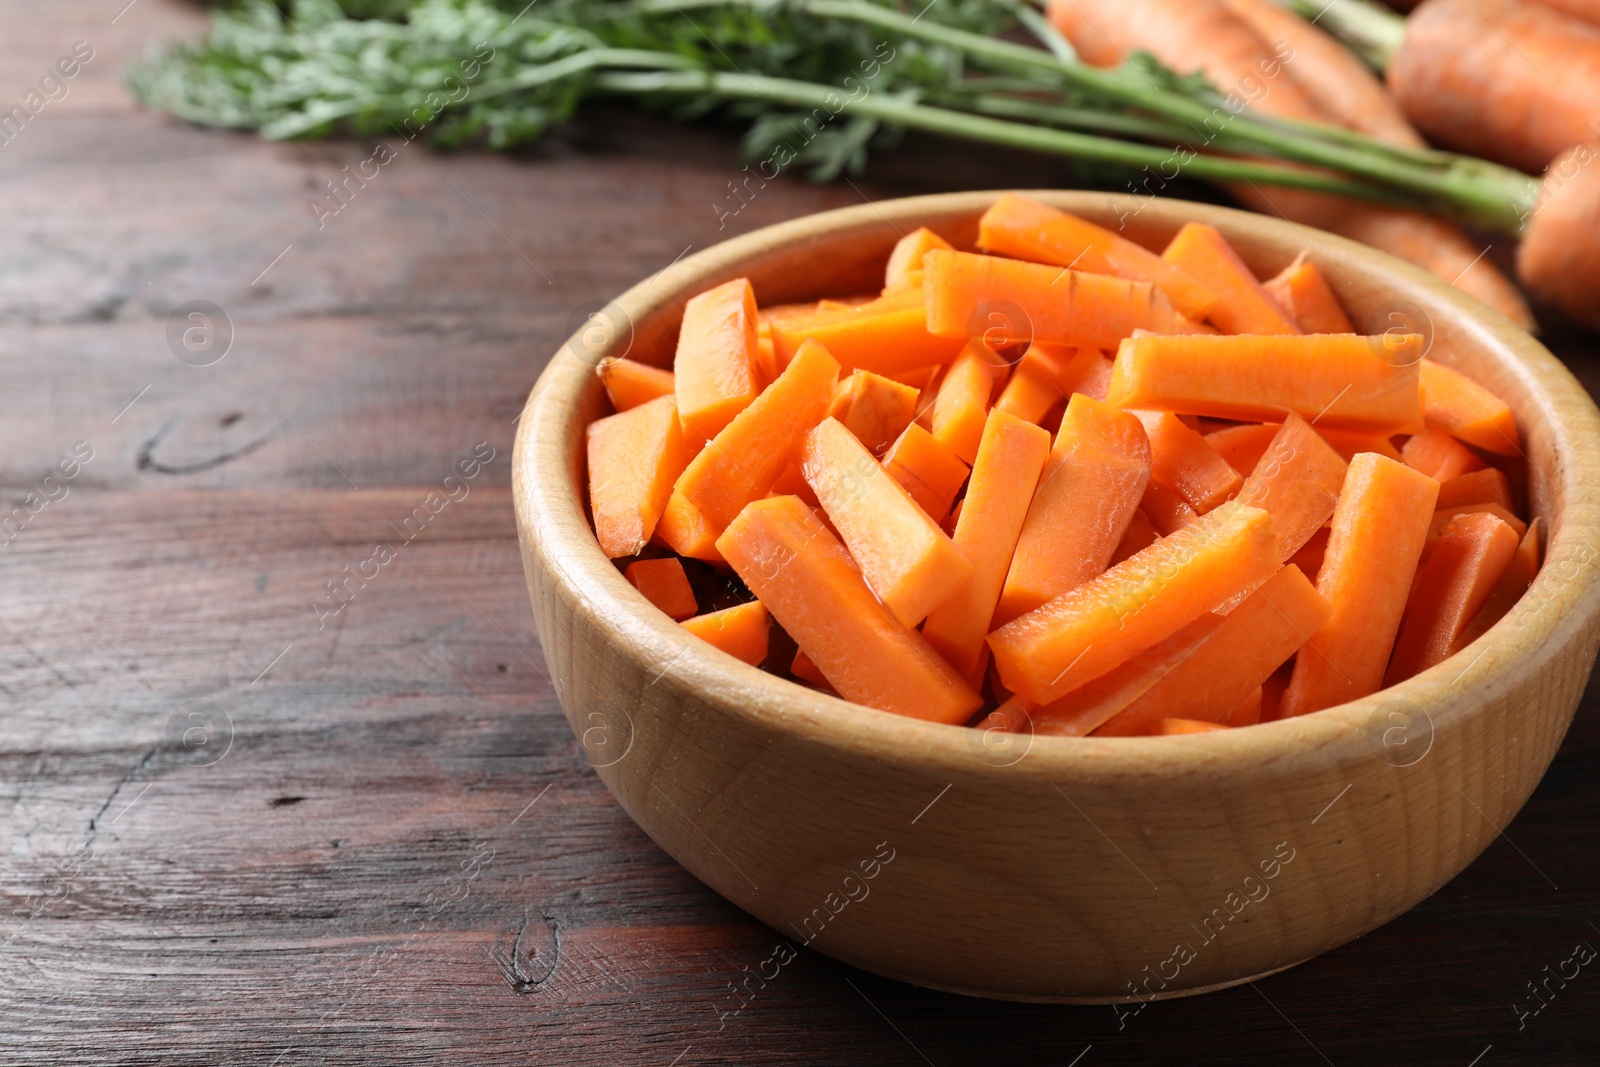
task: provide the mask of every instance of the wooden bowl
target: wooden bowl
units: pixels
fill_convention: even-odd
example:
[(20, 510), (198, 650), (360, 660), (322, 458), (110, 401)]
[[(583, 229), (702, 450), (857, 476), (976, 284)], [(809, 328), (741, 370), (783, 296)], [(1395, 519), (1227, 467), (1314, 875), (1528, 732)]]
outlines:
[[(703, 251), (630, 290), (592, 320), (548, 365), (524, 410), (516, 442), (514, 491), (524, 567), (546, 657), (572, 730), (610, 791), (653, 840), (706, 884), (777, 931), (781, 938), (874, 972), (939, 989), (1002, 999), (1077, 1002), (1137, 1001), (1227, 987), (1304, 961), (1381, 925), (1430, 895), (1472, 861), (1516, 814), (1553, 758), (1581, 695), (1600, 641), (1595, 561), (1600, 540), (1600, 415), (1580, 384), (1534, 339), (1494, 312), (1422, 271), (1359, 244), (1268, 218), (1200, 204), (1075, 192), (1029, 192), (1158, 249), (1187, 220), (1217, 225), (1261, 276), (1273, 274), (1307, 247), (1363, 331), (1431, 330), (1433, 359), (1459, 367), (1511, 403), (1530, 462), (1530, 504), (1549, 529), (1547, 560), (1529, 593), (1489, 634), (1459, 655), (1393, 689), (1311, 715), (1239, 730), (1170, 738), (1078, 739), (1000, 735), (900, 718), (820, 694), (750, 667), (692, 637), (638, 594), (601, 552), (584, 513), (582, 430), (605, 406), (594, 364), (622, 354), (666, 365), (685, 300), (715, 283), (747, 275), (763, 305), (876, 289), (891, 245), (920, 224), (971, 248), (978, 218), (998, 193), (935, 195), (832, 211), (772, 227)], [(752, 994), (786, 962), (788, 948), (735, 979)]]

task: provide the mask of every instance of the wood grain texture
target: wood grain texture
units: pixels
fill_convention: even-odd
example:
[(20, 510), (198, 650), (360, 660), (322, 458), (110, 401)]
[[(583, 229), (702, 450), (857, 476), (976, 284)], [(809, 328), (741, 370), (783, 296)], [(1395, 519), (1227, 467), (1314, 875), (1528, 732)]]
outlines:
[[(737, 168), (735, 136), (598, 110), (525, 160), (411, 155), (319, 234), (304, 203), (308, 191), (371, 149), (359, 144), (268, 145), (132, 111), (110, 61), (0, 153), (0, 357), (5, 366), (0, 487), (13, 505), (80, 439), (96, 457), (0, 554), (0, 1060), (9, 1063), (261, 1064), (330, 1063), (989, 1064), (1344, 1063), (1472, 1063), (1590, 1064), (1600, 988), (1586, 969), (1519, 1030), (1513, 1004), (1532, 1004), (1526, 986), (1588, 939), (1600, 877), (1600, 791), (1591, 770), (1600, 739), (1591, 695), (1528, 806), (1463, 874), (1407, 914), (1353, 943), (1252, 987), (1154, 1005), (1120, 1021), (1113, 1009), (1006, 1004), (930, 992), (854, 970), (806, 949), (742, 1008), (729, 986), (760, 970), (782, 938), (711, 892), (652, 843), (604, 789), (556, 704), (521, 580), (510, 501), (511, 420), (570, 320), (667, 265), (686, 248), (825, 208), (936, 189), (1068, 184), (1060, 165), (914, 139), (852, 187), (776, 182), (720, 232), (714, 207)], [(78, 38), (125, 57), (199, 22), (195, 9), (166, 0), (115, 1), (4, 5), (0, 60), (6, 102)], [(321, 631), (310, 604), (328, 582), (362, 561), (481, 440), (501, 455)], [(212, 368), (180, 364), (164, 339), (171, 308), (196, 297), (221, 303), (241, 326), (236, 349)], [(1569, 334), (1557, 349), (1592, 391), (1600, 388), (1594, 341)], [(483, 209), (516, 250), (450, 188), (446, 177)], [(250, 282), (290, 242), (295, 247), (254, 287)]]

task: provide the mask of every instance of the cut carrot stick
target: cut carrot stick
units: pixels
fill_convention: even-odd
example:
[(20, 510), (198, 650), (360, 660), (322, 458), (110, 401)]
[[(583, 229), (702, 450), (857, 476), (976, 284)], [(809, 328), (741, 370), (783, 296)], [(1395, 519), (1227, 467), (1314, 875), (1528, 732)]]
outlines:
[(1397, 462), (1403, 462), (1402, 454), (1385, 435), (1335, 429), (1318, 422), (1316, 428), (1318, 433), (1347, 463), (1361, 452), (1374, 452)]
[(1441, 483), (1437, 508), (1445, 508), (1465, 505), (1494, 503), (1510, 511), (1514, 507), (1509, 481), (1503, 471), (1490, 467), (1459, 475)]
[(1347, 464), (1302, 418), (1289, 415), (1236, 497), (1241, 504), (1260, 507), (1272, 514), (1280, 541), (1280, 557), (1286, 561), (1293, 557), (1333, 515), (1346, 477)]
[(922, 288), (925, 271), (921, 268), (907, 272), (902, 281), (886, 285), (880, 294), (886, 296), (904, 291), (913, 290), (920, 291)]
[(920, 426), (913, 424), (906, 428), (884, 456), (883, 466), (935, 523), (943, 520), (968, 476), (968, 465)]
[(1207, 317), (1226, 334), (1300, 334), (1301, 330), (1272, 298), (1218, 230), (1208, 224), (1188, 222), (1176, 234), (1161, 255), (1163, 260), (1206, 282), (1218, 295)]
[(1427, 533), (1439, 485), (1433, 479), (1373, 453), (1362, 453), (1352, 459), (1334, 515), (1325, 561), (1318, 576), (1317, 589), (1333, 610), (1332, 617), (1297, 654), (1293, 674), (1280, 706), (1280, 717), (1297, 716), (1366, 696), (1380, 689)]
[(1200, 516), (1177, 492), (1152, 479), (1147, 483), (1139, 504), (1139, 511), (1146, 516), (1151, 525), (1160, 536), (1167, 536), (1195, 522)]
[(995, 616), (996, 624), (1006, 623), (1100, 574), (1107, 567), (1141, 500), (1150, 469), (1150, 449), (1141, 423), (1131, 415), (1079, 394), (1070, 401), (1018, 541)]
[(923, 270), (923, 257), (926, 252), (933, 249), (951, 250), (953, 246), (946, 240), (925, 227), (921, 227), (897, 241), (889, 257), (885, 274), (885, 288), (909, 285), (909, 275)]
[[(918, 634), (898, 624), (876, 599), (844, 547), (796, 497), (780, 497), (756, 501), (744, 509), (718, 540), (718, 547), (738, 575), (841, 695), (859, 704), (920, 719), (953, 724), (966, 722), (983, 700)], [(853, 437), (838, 426), (838, 436), (859, 448)]]
[(1046, 736), (1086, 736), (1094, 732), (1140, 698), (1152, 687), (1197, 650), (1222, 623), (1224, 616), (1215, 612), (1207, 612), (1167, 638), (1133, 656), (1109, 672), (1073, 690), (1054, 702), (1038, 707), (1030, 706), (1034, 732)]
[(826, 415), (834, 394), (840, 366), (823, 346), (809, 341), (769, 387), (728, 423), (687, 466), (675, 487), (715, 526), (725, 527), (747, 503), (766, 495), (778, 477), (796, 457), (802, 437)]
[(1511, 563), (1477, 614), (1457, 638), (1450, 650), (1453, 655), (1480, 637), (1504, 617), (1527, 590), (1539, 570), (1539, 540), (1541, 521), (1536, 517), (1521, 540)]
[(593, 422), (585, 429), (591, 510), (599, 543), (609, 558), (634, 555), (642, 549), (656, 529), (675, 482), (689, 460), (690, 451), (683, 438), (673, 397), (662, 397), (635, 408)]
[(886, 375), (891, 380), (913, 387), (923, 394), (919, 399), (918, 411), (924, 405), (931, 402), (931, 388), (937, 383), (946, 366), (942, 364)]
[(693, 448), (714, 437), (761, 391), (757, 347), (757, 314), (754, 292), (747, 278), (730, 281), (691, 298), (684, 310), (674, 362), (675, 388), (679, 417)]
[(805, 652), (797, 649), (791, 665), (790, 672), (793, 676), (819, 688), (834, 692), (833, 688), (827, 681), (815, 664)]
[(1315, 580), (1319, 574), (1325, 559), (1327, 546), (1331, 532), (1330, 527), (1324, 526), (1315, 532), (1306, 542), (1287, 562), (1298, 567), (1309, 577)]
[(925, 280), (928, 331), (942, 337), (983, 336), (989, 343), (1038, 341), (1066, 345), (1112, 348), (1136, 329), (1170, 332), (1180, 327), (1179, 316), (1165, 295), (1147, 283), (998, 257), (947, 251), (933, 251), (924, 256), (930, 272)]
[(1290, 317), (1304, 334), (1355, 333), (1355, 328), (1319, 270), (1307, 258), (1304, 251), (1279, 274), (1264, 284), (1265, 291)]
[(820, 506), (809, 485), (805, 481), (798, 464), (798, 449), (796, 449), (796, 459), (787, 464), (784, 470), (774, 482), (766, 495), (773, 496), (791, 495), (798, 496), (810, 507)]
[(998, 255), (1150, 283), (1164, 293), (1177, 310), (1193, 320), (1204, 319), (1218, 296), (1202, 281), (1132, 241), (1078, 217), (1013, 193), (1006, 193), (980, 218), (978, 246)]
[[(1036, 344), (1030, 347), (1016, 365), (994, 405), (995, 409), (1034, 424), (1040, 423), (1046, 415), (1065, 395), (1058, 381), (1068, 373), (1068, 367), (1059, 361), (1047, 346)], [(1081, 362), (1087, 370), (1089, 360), (1100, 358), (1094, 349), (1067, 349), (1069, 365)]]
[(1259, 686), (1237, 704), (1223, 724), (1235, 728), (1256, 724), (1260, 722), (1264, 697), (1263, 687)]
[(1136, 555), (990, 634), (989, 644), (1006, 687), (1041, 705), (1053, 701), (1096, 678), (1265, 579), (1278, 569), (1277, 538), (1270, 515), (1262, 510), (1228, 503)]
[(825, 419), (805, 437), (800, 468), (873, 591), (901, 624), (911, 628), (971, 578), (972, 566), (939, 526), (849, 432), (833, 419)]
[(1414, 469), (1442, 483), (1463, 474), (1481, 469), (1486, 465), (1480, 459), (1445, 430), (1435, 424), (1428, 424), (1422, 431), (1409, 437), (1401, 449), (1403, 461)]
[(630, 564), (624, 571), (625, 578), (654, 605), (674, 620), (680, 621), (698, 613), (697, 602), (681, 562), (675, 557), (658, 559), (639, 560)]
[(1067, 393), (1077, 392), (1099, 401), (1107, 401), (1114, 365), (1112, 360), (1103, 356), (1097, 360), (1089, 361), (1087, 372), (1080, 381), (1063, 390)]
[(649, 366), (634, 360), (618, 359), (603, 362), (597, 370), (614, 409), (618, 412), (626, 411), (663, 396), (675, 395), (675, 378), (672, 372)]
[(1135, 511), (1110, 561), (1111, 566), (1119, 563), (1152, 544), (1161, 536), (1143, 510), (1139, 509)]
[(1188, 655), (1134, 701), (1096, 731), (1096, 736), (1133, 736), (1147, 732), (1161, 717), (1175, 717), (1225, 723), (1240, 704), (1327, 622), (1333, 610), (1298, 568), (1285, 566), (1224, 616), (1218, 626)]
[(1228, 725), (1198, 720), (1175, 718), (1163, 718), (1156, 723), (1150, 734), (1157, 736), (1177, 736), (1219, 731), (1229, 729)]
[(1504, 507), (1494, 503), (1459, 505), (1437, 509), (1432, 518), (1430, 529), (1430, 540), (1442, 536), (1448, 526), (1464, 515), (1481, 513), (1493, 515), (1511, 526), (1519, 538), (1525, 534), (1528, 524)]
[(1243, 423), (1208, 432), (1204, 435), (1208, 444), (1236, 470), (1242, 473), (1252, 471), (1275, 436), (1281, 424), (1276, 422), (1262, 423)]
[(970, 466), (975, 457), (996, 383), (1006, 372), (1003, 359), (975, 340), (967, 345), (942, 378), (930, 409), (929, 428), (936, 439)]
[(1353, 335), (1260, 336), (1144, 335), (1123, 340), (1116, 357), (1108, 401), (1117, 406), (1253, 421), (1277, 421), (1291, 410), (1319, 426), (1386, 434), (1418, 431), (1422, 424), (1417, 365), (1405, 357), (1421, 350), (1422, 336), (1404, 335), (1370, 338)]
[(1438, 424), (1466, 443), (1503, 455), (1520, 455), (1520, 441), (1514, 417), (1508, 405), (1498, 397), (1460, 372), (1424, 358), (1420, 363), (1420, 378), (1424, 409), (1428, 421)]
[(996, 730), (1015, 733), (1028, 732), (1031, 728), (1031, 715), (1034, 705), (1023, 698), (1011, 695), (974, 727), (982, 731)]
[(1286, 690), (1291, 679), (1293, 667), (1292, 663), (1287, 663), (1272, 674), (1262, 685), (1262, 696), (1259, 722), (1270, 722), (1280, 718), (1280, 707), (1282, 696)]
[(845, 370), (864, 369), (888, 376), (950, 362), (962, 350), (964, 338), (935, 337), (928, 332), (926, 314), (919, 292), (911, 289), (844, 312), (817, 312), (810, 316), (778, 319), (771, 326), (777, 364), (783, 368), (808, 338), (826, 346)]
[(1462, 514), (1445, 530), (1424, 564), (1406, 608), (1394, 651), (1384, 679), (1386, 685), (1395, 685), (1447, 659), (1465, 629), (1476, 616), (1510, 566), (1518, 548), (1519, 536), (1509, 525), (1489, 513)]
[(1204, 437), (1171, 413), (1136, 411), (1149, 439), (1151, 458), (1150, 479), (1178, 493), (1197, 514), (1203, 514), (1229, 499), (1240, 487), (1243, 480), (1240, 474), (1208, 444)]
[(854, 310), (878, 300), (882, 294), (859, 294), (854, 296), (842, 298), (825, 298), (818, 301), (817, 305), (818, 311), (847, 311)]
[(768, 613), (759, 599), (684, 620), (682, 625), (694, 635), (750, 665), (758, 667), (767, 656), (770, 624)]
[(857, 370), (840, 383), (828, 413), (853, 433), (875, 455), (882, 453), (912, 421), (916, 412), (919, 394), (917, 389), (868, 371)]
[(986, 638), (1033, 495), (1051, 448), (1050, 434), (1026, 421), (997, 410), (990, 413), (978, 452), (953, 542), (973, 566), (970, 579), (929, 615), (921, 633), (960, 674), (970, 679), (981, 667)]
[(725, 562), (715, 543), (722, 527), (715, 526), (681, 493), (674, 491), (669, 496), (654, 532), (654, 538), (681, 556), (720, 564)]

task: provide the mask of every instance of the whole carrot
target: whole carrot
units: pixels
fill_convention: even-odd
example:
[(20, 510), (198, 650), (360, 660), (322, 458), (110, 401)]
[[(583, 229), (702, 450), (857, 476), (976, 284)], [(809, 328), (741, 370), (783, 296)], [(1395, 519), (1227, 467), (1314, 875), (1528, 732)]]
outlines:
[[(1337, 124), (1339, 106), (1325, 107), (1300, 79), (1296, 68), (1306, 47), (1303, 40), (1321, 32), (1308, 25), (1294, 42), (1279, 36), (1269, 42), (1222, 0), (1050, 0), (1049, 17), (1088, 63), (1113, 67), (1138, 50), (1146, 51), (1179, 73), (1202, 72), (1221, 92), (1273, 117)], [(1451, 223), (1416, 212), (1287, 189), (1266, 190), (1253, 183), (1230, 184), (1229, 191), (1252, 209), (1328, 230), (1402, 257), (1453, 283), (1526, 327), (1535, 321), (1515, 287), (1482, 256), (1482, 249)], [(1307, 76), (1307, 82), (1326, 90), (1327, 75)]]
[(1500, 0), (1427, 0), (1407, 19), (1404, 39), (1387, 66), (1387, 82), (1412, 121), (1440, 144), (1536, 172), (1573, 146), (1600, 138), (1600, 27), (1539, 4)]

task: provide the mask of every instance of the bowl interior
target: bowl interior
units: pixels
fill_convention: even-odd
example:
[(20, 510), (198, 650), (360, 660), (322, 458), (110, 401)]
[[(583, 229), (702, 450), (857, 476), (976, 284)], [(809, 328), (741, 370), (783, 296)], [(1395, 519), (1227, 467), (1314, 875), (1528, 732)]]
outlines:
[[(1596, 498), (1600, 417), (1584, 389), (1548, 351), (1508, 320), (1438, 279), (1385, 254), (1329, 234), (1229, 209), (1181, 201), (1137, 200), (1100, 193), (1032, 191), (1025, 194), (1083, 216), (1157, 250), (1188, 220), (1206, 221), (1220, 228), (1259, 277), (1268, 277), (1307, 251), (1363, 332), (1417, 331), (1431, 338), (1428, 358), (1458, 368), (1505, 399), (1516, 414), (1528, 463), (1528, 507), (1546, 524), (1546, 561), (1532, 590), (1491, 632), (1457, 657), (1372, 697), (1292, 720), (1183, 738), (1031, 738), (1028, 759), (1005, 773), (1132, 772), (1148, 768), (1151, 753), (1178, 754), (1191, 766), (1225, 767), (1288, 759), (1318, 766), (1373, 756), (1362, 729), (1378, 707), (1396, 701), (1427, 710), (1437, 730), (1476, 712), (1483, 702), (1456, 699), (1468, 687), (1485, 697), (1522, 683), (1540, 664), (1539, 648), (1593, 621), (1600, 596), (1594, 574), (1600, 507)], [(887, 255), (898, 238), (924, 224), (962, 249), (975, 247), (978, 217), (999, 193), (971, 193), (906, 199), (844, 209), (789, 222), (719, 245), (678, 264), (618, 298), (563, 347), (540, 380), (519, 433), (518, 475), (539, 532), (563, 571), (581, 572), (584, 594), (626, 608), (617, 634), (619, 653), (636, 656), (647, 670), (669, 665), (701, 685), (744, 693), (746, 714), (769, 717), (774, 728), (878, 758), (934, 759), (970, 769), (969, 730), (873, 713), (750, 667), (694, 639), (650, 605), (601, 553), (586, 522), (581, 447), (583, 427), (604, 409), (603, 391), (593, 370), (601, 361), (624, 356), (659, 366), (669, 365), (684, 304), (693, 294), (732, 278), (748, 276), (762, 305), (877, 291)]]

